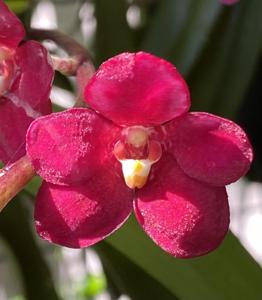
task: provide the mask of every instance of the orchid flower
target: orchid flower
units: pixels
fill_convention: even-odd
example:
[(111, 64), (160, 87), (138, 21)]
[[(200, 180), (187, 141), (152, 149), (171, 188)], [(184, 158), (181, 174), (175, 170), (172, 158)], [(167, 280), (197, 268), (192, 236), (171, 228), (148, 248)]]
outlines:
[(0, 0), (0, 159), (5, 163), (10, 163), (15, 161), (25, 155), (25, 137), (27, 129), (30, 124), (34, 119), (51, 112), (51, 103), (49, 98), (54, 72), (50, 62), (46, 49), (39, 43), (32, 40), (24, 41), (25, 35), (25, 31), (23, 26), (19, 19), (9, 10), (2, 0)]
[(149, 53), (140, 52), (136, 53), (123, 53), (108, 60), (102, 64), (85, 88), (85, 99), (90, 108), (75, 108), (41, 117), (37, 119), (30, 125), (26, 139), (27, 154), (35, 170), (44, 180), (37, 196), (35, 211), (35, 221), (38, 234), (47, 241), (69, 247), (78, 248), (90, 246), (110, 235), (124, 223), (133, 209), (138, 222), (144, 230), (155, 243), (171, 255), (182, 258), (188, 258), (203, 255), (217, 248), (227, 234), (229, 223), (229, 208), (225, 185), (235, 181), (248, 171), (253, 156), (251, 146), (246, 135), (240, 127), (232, 121), (204, 112), (188, 112), (190, 107), (190, 93), (185, 81), (172, 64)]

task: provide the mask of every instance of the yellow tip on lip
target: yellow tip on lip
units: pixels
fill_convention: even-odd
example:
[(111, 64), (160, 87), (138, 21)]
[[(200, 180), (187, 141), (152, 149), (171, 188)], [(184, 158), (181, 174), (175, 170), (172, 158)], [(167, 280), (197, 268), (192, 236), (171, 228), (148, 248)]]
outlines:
[(147, 180), (147, 176), (143, 176), (136, 175), (132, 176), (125, 177), (125, 181), (128, 187), (132, 189), (137, 188), (141, 188), (146, 184)]
[(141, 172), (142, 171), (144, 166), (143, 165), (141, 161), (139, 160), (135, 160), (134, 165), (134, 169), (132, 170), (136, 173), (137, 172)]
[(128, 159), (124, 160), (121, 160), (122, 168), (123, 173), (125, 181), (128, 187), (133, 189), (134, 188), (141, 188), (146, 184), (148, 176), (150, 171), (151, 165), (152, 163), (148, 160), (141, 160)]

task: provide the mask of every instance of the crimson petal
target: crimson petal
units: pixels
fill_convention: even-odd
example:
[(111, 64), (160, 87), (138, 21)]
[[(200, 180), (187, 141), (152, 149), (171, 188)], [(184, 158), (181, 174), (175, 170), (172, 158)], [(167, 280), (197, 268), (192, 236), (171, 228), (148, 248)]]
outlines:
[(118, 163), (113, 155), (113, 147), (120, 134), (120, 129), (111, 122), (100, 116), (91, 109), (79, 108), (75, 108), (66, 111), (49, 115), (38, 119), (33, 122), (30, 127), (27, 134), (27, 152), (37, 173), (47, 181), (56, 184), (66, 185), (84, 181), (91, 177), (96, 171), (101, 169), (108, 160), (112, 160)]
[(51, 113), (51, 103), (49, 98), (54, 72), (52, 67), (49, 62), (46, 49), (39, 43), (32, 41), (28, 41), (20, 47), (18, 47), (15, 58), (17, 69), (14, 80), (10, 89), (4, 96), (0, 98), (0, 159), (5, 163), (15, 161), (25, 154), (25, 138), (27, 129), (33, 120), (43, 115)]
[(228, 229), (229, 223), (229, 210), (226, 191), (223, 187), (212, 187), (201, 183), (187, 176), (180, 168), (173, 158), (169, 154), (165, 158), (160, 160), (154, 171), (154, 179), (147, 184), (146, 187), (138, 191), (136, 200), (134, 206), (136, 216), (139, 222), (147, 234), (163, 249), (172, 255), (182, 258), (188, 258), (203, 255), (215, 249), (222, 241)]
[(161, 124), (178, 116), (188, 111), (190, 104), (190, 98), (188, 89), (185, 81), (173, 65), (166, 61), (150, 54), (142, 52), (136, 53), (123, 53), (112, 58), (103, 63), (86, 88), (85, 93), (85, 100), (96, 110), (119, 125), (130, 125), (149, 124), (154, 125)]
[(170, 150), (177, 160), (178, 163), (185, 173), (191, 177), (215, 186), (223, 186), (235, 181), (245, 174), (249, 168), (253, 158), (252, 148), (248, 139), (245, 133), (238, 125), (231, 121), (214, 115), (202, 112), (196, 112), (187, 114), (167, 124), (166, 129), (172, 142)]
[(35, 223), (38, 234), (44, 239), (50, 242), (73, 248), (80, 248), (92, 245), (103, 239), (121, 226), (128, 217), (131, 211), (133, 195), (132, 191), (126, 187), (121, 176), (117, 174), (112, 170), (106, 170), (89, 181), (77, 186), (72, 186), (68, 187), (55, 185), (48, 183), (43, 183), (38, 193), (35, 211)]
[(29, 116), (35, 118), (41, 116), (43, 107), (45, 107), (50, 104), (49, 96), (54, 75), (54, 71), (47, 51), (40, 43), (33, 41), (28, 41), (21, 46), (17, 48), (15, 60), (17, 66), (18, 72), (9, 92), (6, 96), (18, 106), (23, 107)]
[(1, 0), (0, 1), (0, 46), (5, 46), (13, 48), (17, 46), (17, 45), (23, 38), (25, 34), (25, 31), (23, 26), (21, 22), (8, 8), (6, 4)]

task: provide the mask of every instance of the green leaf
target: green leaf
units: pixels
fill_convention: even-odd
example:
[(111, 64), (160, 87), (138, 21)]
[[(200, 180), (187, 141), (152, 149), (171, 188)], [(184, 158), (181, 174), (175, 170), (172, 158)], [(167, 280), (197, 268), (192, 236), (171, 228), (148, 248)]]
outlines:
[(219, 15), (221, 8), (221, 4), (216, 0), (201, 0), (197, 1), (193, 1), (188, 11), (188, 16), (186, 22), (183, 27), (177, 39), (174, 43), (173, 48), (169, 52), (168, 59), (174, 62), (182, 74), (186, 75), (190, 70), (193, 66), (200, 54), (203, 48), (209, 37), (209, 34), (214, 25), (216, 20)]
[(173, 46), (179, 35), (187, 19), (188, 15), (188, 11), (191, 4), (193, 0), (164, 0), (158, 2), (155, 10), (155, 14), (150, 18), (152, 18), (150, 26), (146, 33), (143, 41), (141, 47), (143, 50), (151, 52), (159, 56), (166, 57)]
[(230, 232), (222, 246), (214, 252), (201, 258), (182, 260), (170, 256), (163, 251), (154, 244), (139, 227), (134, 218), (131, 218), (125, 226), (107, 240), (107, 242), (150, 275), (172, 293), (182, 300), (201, 300), (205, 299), (220, 300), (230, 300), (234, 299), (243, 300), (249, 299), (256, 300), (261, 300), (262, 294), (262, 287), (261, 283), (262, 273), (261, 269), (245, 250), (234, 236)]
[(88, 275), (86, 279), (86, 283), (79, 289), (79, 294), (85, 297), (90, 297), (95, 296), (102, 292), (106, 289), (106, 280), (103, 274), (99, 276), (97, 275), (90, 275), (92, 274)]
[(176, 67), (185, 75), (189, 72), (198, 57), (208, 38), (210, 32), (213, 27), (221, 9), (221, 6), (217, 0), (201, 0), (197, 1), (187, 0), (182, 1), (178, 0), (166, 0), (161, 1), (155, 15), (150, 28), (142, 44), (142, 49), (155, 53), (155, 54), (166, 58), (175, 63)]
[(101, 241), (95, 248), (98, 252), (100, 257), (102, 260), (105, 270), (109, 278), (114, 284), (118, 289), (121, 294), (125, 294), (129, 295), (133, 299), (138, 300), (151, 299), (155, 299), (176, 300), (177, 298), (174, 293), (172, 293), (165, 287), (159, 282), (151, 276), (139, 266), (132, 261), (126, 256), (119, 251), (114, 248), (107, 243)]
[(121, 52), (128, 51), (132, 51), (134, 48), (133, 33), (127, 23), (126, 17), (127, 7), (128, 7), (126, 1), (120, 0), (95, 0), (95, 14), (97, 19), (96, 46), (96, 60), (98, 64), (99, 64), (106, 59), (115, 55)]
[(14, 13), (19, 14), (25, 11), (29, 6), (29, 1), (27, 0), (6, 0), (4, 1)]
[(233, 117), (241, 104), (243, 100), (253, 74), (260, 56), (261, 47), (262, 25), (261, 20), (262, 2), (259, 0), (251, 0), (249, 1), (242, 1), (237, 5), (225, 8), (221, 19), (212, 33), (210, 40), (193, 72), (190, 77), (190, 83), (192, 94), (194, 110), (202, 110), (211, 111), (227, 117)]
[(26, 298), (28, 300), (58, 300), (59, 298), (55, 290), (52, 280), (50, 272), (39, 248), (34, 238), (32, 231), (30, 219), (27, 214), (27, 211), (21, 202), (24, 201), (28, 201), (28, 196), (24, 197), (22, 192), (1, 212), (0, 221), (0, 234), (7, 243), (14, 255), (17, 263), (20, 269), (25, 290)]

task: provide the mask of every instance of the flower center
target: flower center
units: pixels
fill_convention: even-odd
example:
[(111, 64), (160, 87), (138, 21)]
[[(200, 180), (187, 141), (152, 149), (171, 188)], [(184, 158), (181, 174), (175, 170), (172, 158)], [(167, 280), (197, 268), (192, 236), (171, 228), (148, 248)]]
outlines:
[(151, 168), (151, 166), (159, 160), (162, 154), (161, 144), (156, 141), (150, 139), (149, 133), (148, 129), (142, 126), (134, 126), (123, 129), (123, 138), (115, 144), (114, 150), (114, 154), (117, 159), (122, 165), (122, 170), (125, 181), (128, 187), (133, 189), (136, 188), (142, 188), (146, 184)]
[(12, 81), (14, 72), (13, 52), (13, 51), (5, 47), (0, 47), (0, 96), (4, 95), (8, 90)]

